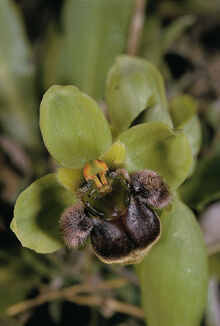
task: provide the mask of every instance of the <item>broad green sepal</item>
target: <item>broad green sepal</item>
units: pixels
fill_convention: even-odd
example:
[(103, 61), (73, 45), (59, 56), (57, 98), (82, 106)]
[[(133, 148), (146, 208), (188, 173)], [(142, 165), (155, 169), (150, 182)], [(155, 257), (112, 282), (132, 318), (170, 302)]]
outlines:
[[(108, 75), (107, 82), (106, 99), (111, 119), (112, 122), (118, 133), (119, 133), (127, 129), (138, 116), (146, 109), (146, 114), (151, 107), (152, 109), (149, 115), (145, 120), (145, 122), (158, 120), (167, 124), (172, 128), (172, 123), (167, 110), (167, 101), (166, 99), (164, 85), (162, 77), (156, 67), (147, 61), (146, 60), (123, 55), (118, 57), (115, 64), (110, 71)], [(153, 114), (155, 110), (157, 114)]]
[(62, 165), (69, 168), (82, 168), (88, 160), (96, 159), (110, 147), (112, 140), (110, 129), (106, 119), (100, 108), (94, 100), (85, 94), (79, 91), (79, 89), (73, 86), (52, 86), (45, 94), (41, 103), (40, 114), (40, 125), (43, 138), (46, 146), (51, 155)]
[(122, 166), (123, 166), (125, 160), (126, 154), (125, 146), (119, 141), (117, 141), (107, 150), (108, 151), (99, 158), (104, 161), (108, 164), (108, 166), (112, 168), (116, 168)]
[(68, 190), (74, 192), (76, 191), (79, 185), (83, 180), (83, 173), (82, 169), (63, 168), (58, 168), (57, 172), (56, 173), (57, 181)]
[(165, 179), (171, 190), (176, 189), (185, 179), (190, 169), (192, 162), (192, 156), (186, 135), (184, 133), (170, 129), (166, 124), (158, 122), (150, 122), (136, 126), (122, 133), (118, 138), (122, 144), (124, 144), (126, 152), (125, 166), (129, 172), (145, 169), (150, 169), (156, 171)]
[(196, 100), (191, 96), (186, 94), (184, 95), (179, 95), (171, 99), (170, 106), (170, 112), (173, 123), (176, 129), (183, 129), (186, 134), (188, 138), (193, 158), (195, 159), (200, 149), (201, 143), (201, 127), (199, 119), (197, 115), (197, 105), (198, 107)]
[(34, 250), (39, 253), (49, 253), (58, 250), (64, 246), (58, 227), (58, 222), (63, 210), (76, 202), (76, 197), (72, 193), (67, 191), (57, 182), (55, 174), (49, 174), (39, 179), (33, 183), (25, 190), (21, 193), (16, 202), (14, 212), (14, 217), (11, 224), (11, 228), (18, 238), (23, 246)]
[(161, 217), (162, 225), (162, 235), (160, 240), (151, 250), (149, 254), (137, 268), (142, 294), (142, 303), (148, 326), (199, 326), (205, 307), (207, 293), (208, 273), (206, 253), (203, 237), (194, 215), (188, 207), (179, 201), (175, 201), (172, 206), (172, 211), (164, 211)]

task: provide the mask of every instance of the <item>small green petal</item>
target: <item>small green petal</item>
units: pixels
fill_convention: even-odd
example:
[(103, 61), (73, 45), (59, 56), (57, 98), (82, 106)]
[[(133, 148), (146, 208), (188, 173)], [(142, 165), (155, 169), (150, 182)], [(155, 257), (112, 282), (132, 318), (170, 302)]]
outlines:
[(76, 197), (71, 193), (67, 191), (58, 183), (54, 174), (49, 174), (39, 179), (33, 183), (25, 190), (21, 193), (16, 202), (14, 212), (14, 217), (11, 224), (11, 228), (18, 238), (23, 246), (34, 250), (40, 253), (49, 253), (58, 250), (64, 246), (58, 227), (58, 222), (63, 210), (76, 202)]
[(72, 191), (73, 192), (76, 190), (80, 183), (83, 179), (83, 176), (82, 169), (63, 168), (58, 168), (56, 175), (58, 182), (68, 190)]
[(109, 150), (100, 157), (100, 159), (106, 162), (109, 167), (116, 168), (123, 165), (123, 164), (125, 160), (126, 152), (125, 147), (120, 141), (116, 141), (110, 148)]
[(108, 75), (107, 82), (106, 99), (111, 119), (112, 122), (118, 133), (126, 130), (139, 115), (145, 110), (147, 113), (150, 108), (157, 113), (151, 112), (146, 118), (145, 122), (159, 120), (173, 127), (167, 108), (167, 103), (163, 79), (160, 73), (154, 65), (143, 59), (123, 55), (118, 57), (117, 57), (115, 65), (113, 66)]
[(191, 152), (186, 135), (184, 133), (170, 129), (167, 125), (159, 122), (150, 122), (136, 126), (126, 131), (117, 138), (125, 145), (126, 155), (125, 165), (128, 171), (131, 172), (143, 169), (150, 169), (159, 173), (165, 180), (168, 184), (171, 190), (176, 189), (185, 179), (188, 173), (192, 163), (192, 157)]
[(112, 142), (111, 133), (107, 120), (95, 101), (85, 94), (79, 91), (79, 89), (73, 86), (52, 86), (45, 94), (41, 103), (40, 114), (40, 125), (43, 138), (46, 146), (51, 155), (64, 167), (75, 168), (81, 168), (90, 160), (97, 158), (109, 148)]

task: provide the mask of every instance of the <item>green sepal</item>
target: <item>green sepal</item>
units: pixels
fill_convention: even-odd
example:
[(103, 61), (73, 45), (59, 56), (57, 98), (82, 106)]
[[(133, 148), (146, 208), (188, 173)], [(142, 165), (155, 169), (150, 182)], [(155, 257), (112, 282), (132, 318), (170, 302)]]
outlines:
[(54, 158), (58, 162), (65, 167), (72, 168), (82, 168), (89, 160), (96, 159), (110, 147), (112, 140), (110, 129), (107, 120), (95, 101), (85, 94), (79, 91), (79, 89), (73, 86), (52, 86), (45, 94), (41, 103), (40, 112), (40, 126), (45, 145), (50, 153)]
[(14, 212), (14, 217), (11, 224), (11, 228), (18, 238), (23, 246), (34, 250), (39, 253), (49, 253), (57, 250), (63, 247), (64, 245), (58, 225), (59, 219), (64, 209), (76, 203), (76, 197), (72, 193), (67, 191), (57, 182), (55, 174), (49, 174), (34, 182), (25, 190), (21, 193), (16, 202)]
[(158, 122), (150, 122), (133, 127), (121, 134), (118, 138), (122, 144), (124, 144), (126, 152), (125, 166), (129, 172), (132, 172), (145, 169), (150, 169), (156, 171), (164, 178), (171, 190), (176, 189), (185, 179), (188, 173), (192, 163), (192, 156), (186, 135), (180, 131), (176, 131), (169, 128), (166, 124)]

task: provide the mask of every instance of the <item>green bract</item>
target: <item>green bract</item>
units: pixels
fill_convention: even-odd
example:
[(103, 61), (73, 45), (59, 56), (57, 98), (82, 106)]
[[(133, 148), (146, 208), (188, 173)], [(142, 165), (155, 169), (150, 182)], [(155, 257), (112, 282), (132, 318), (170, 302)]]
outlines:
[[(76, 202), (76, 198), (74, 194), (75, 189), (83, 179), (82, 169), (89, 160), (98, 159), (105, 161), (110, 168), (125, 167), (129, 172), (149, 168), (161, 174), (171, 189), (176, 189), (184, 180), (190, 168), (192, 159), (186, 136), (181, 132), (174, 131), (168, 125), (161, 122), (148, 122), (132, 128), (121, 134), (113, 145), (109, 126), (105, 117), (97, 103), (74, 86), (52, 86), (45, 94), (41, 103), (40, 116), (40, 126), (44, 141), (53, 158), (63, 166), (57, 169), (56, 177), (54, 173), (36, 181), (20, 195), (16, 202), (14, 218), (11, 227), (23, 245), (42, 253), (55, 251), (63, 245), (58, 229), (58, 221), (63, 210)], [(157, 98), (161, 105), (166, 105), (164, 94)], [(154, 87), (156, 92), (157, 83)]]

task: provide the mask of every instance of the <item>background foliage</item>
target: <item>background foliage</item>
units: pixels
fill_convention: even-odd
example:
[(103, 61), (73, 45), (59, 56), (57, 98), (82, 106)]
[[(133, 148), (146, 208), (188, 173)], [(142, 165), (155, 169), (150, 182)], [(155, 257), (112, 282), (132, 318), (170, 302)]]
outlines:
[[(9, 228), (13, 213), (13, 205), (19, 193), (37, 178), (55, 170), (56, 166), (44, 148), (38, 125), (39, 105), (43, 94), (52, 84), (74, 84), (97, 100), (106, 114), (112, 117), (112, 112), (107, 112), (105, 100), (112, 110), (117, 112), (119, 103), (132, 103), (133, 94), (127, 85), (124, 90), (129, 97), (117, 98), (113, 88), (104, 93), (108, 70), (116, 63), (110, 74), (117, 82), (120, 76), (121, 62), (115, 56), (130, 53), (149, 60), (159, 68), (165, 80), (168, 104), (162, 90), (158, 98), (152, 98), (147, 92), (143, 98), (143, 107), (138, 107), (134, 115), (125, 119), (115, 117), (116, 125), (112, 130), (114, 136), (132, 124), (150, 121), (155, 111), (160, 115), (162, 106), (170, 111), (174, 126), (183, 129), (192, 141), (194, 160), (194, 167), (189, 178), (180, 188), (179, 196), (194, 212), (201, 226), (209, 255), (210, 277), (206, 312), (201, 325), (220, 326), (219, 278), (220, 274), (220, 206), (220, 146), (220, 89), (219, 85), (220, 67), (219, 19), (220, 9), (218, 1), (191, 0), (175, 1), (163, 0), (149, 1), (137, 11), (139, 1), (131, 0), (91, 0), (87, 1), (67, 0), (0, 0), (0, 199), (0, 325), (67, 325), (72, 320), (78, 325), (145, 325), (140, 299), (141, 295), (136, 274), (131, 266), (124, 267), (105, 265), (98, 261), (89, 247), (83, 251), (68, 250), (64, 249), (52, 254), (42, 255), (22, 247)], [(141, 277), (150, 278), (156, 268), (162, 287), (166, 288), (166, 278), (160, 279), (160, 272), (167, 273), (174, 270), (166, 262), (158, 267), (155, 257), (149, 256), (147, 274)], [(143, 301), (143, 308), (148, 307), (149, 323), (154, 323), (156, 305), (150, 295), (152, 283), (148, 282)], [(61, 289), (81, 283), (91, 287), (87, 296), (76, 294), (73, 298)], [(133, 18), (138, 16), (140, 37), (137, 45), (132, 45)], [(188, 109), (186, 116), (178, 116), (177, 109), (183, 103)], [(166, 232), (162, 239), (172, 258), (172, 244), (166, 242)], [(171, 224), (176, 215), (171, 211), (167, 220), (174, 229), (178, 224)], [(186, 219), (178, 221), (183, 229), (189, 212), (182, 206)], [(174, 295), (177, 299), (182, 288), (180, 283)], [(204, 271), (194, 271), (196, 276), (202, 278)], [(148, 88), (161, 84), (159, 78)], [(202, 134), (197, 130), (199, 120), (202, 126)], [(173, 124), (166, 113), (167, 124)], [(161, 255), (161, 249), (158, 245), (156, 254)], [(154, 110), (145, 110), (148, 105), (153, 106)], [(32, 210), (37, 209), (34, 199)], [(146, 66), (147, 73), (151, 70), (151, 66)], [(197, 258), (194, 250), (191, 259)], [(63, 210), (57, 201), (57, 209)], [(119, 279), (117, 283), (111, 283), (115, 278)], [(178, 314), (173, 314), (173, 323)], [(100, 281), (105, 284), (98, 288)], [(138, 82), (136, 90), (141, 90)], [(163, 299), (166, 305), (166, 292)], [(196, 326), (196, 319), (193, 324), (185, 324)], [(192, 248), (198, 248), (195, 242)], [(12, 305), (24, 302), (19, 306)], [(52, 293), (49, 297), (44, 295)]]

